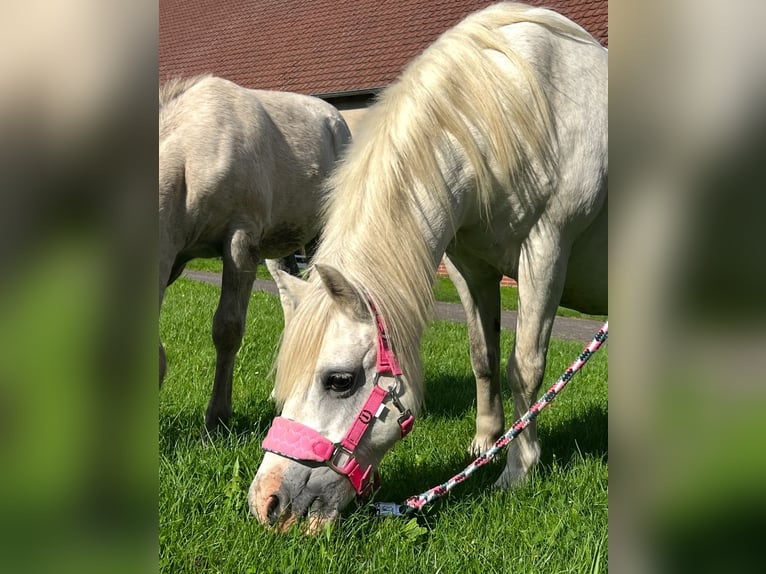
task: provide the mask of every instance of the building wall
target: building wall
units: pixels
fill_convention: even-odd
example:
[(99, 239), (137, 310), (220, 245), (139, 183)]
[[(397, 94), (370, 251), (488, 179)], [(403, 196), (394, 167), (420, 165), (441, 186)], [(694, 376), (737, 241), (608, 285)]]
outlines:
[(344, 118), (353, 136), (356, 134), (357, 128), (359, 123), (365, 114), (368, 106), (359, 104), (361, 105), (340, 110), (341, 114)]

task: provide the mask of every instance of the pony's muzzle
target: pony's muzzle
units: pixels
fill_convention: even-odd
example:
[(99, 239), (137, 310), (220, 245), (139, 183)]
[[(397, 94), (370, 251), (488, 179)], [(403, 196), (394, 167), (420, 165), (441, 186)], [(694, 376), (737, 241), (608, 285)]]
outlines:
[(284, 531), (300, 520), (309, 519), (304, 525), (309, 534), (320, 530), (328, 523), (336, 519), (342, 507), (354, 498), (354, 491), (347, 479), (325, 466), (315, 467), (306, 466), (271, 453), (266, 453), (264, 460), (251, 485), (248, 495), (248, 500), (251, 512), (261, 523), (274, 527), (279, 531)]
[[(262, 523), (274, 525), (285, 512), (287, 500), (285, 496), (279, 494), (288, 461), (275, 457), (266, 468), (262, 467), (255, 476), (248, 493), (248, 502), (251, 513)], [(267, 452), (264, 462), (270, 457)]]

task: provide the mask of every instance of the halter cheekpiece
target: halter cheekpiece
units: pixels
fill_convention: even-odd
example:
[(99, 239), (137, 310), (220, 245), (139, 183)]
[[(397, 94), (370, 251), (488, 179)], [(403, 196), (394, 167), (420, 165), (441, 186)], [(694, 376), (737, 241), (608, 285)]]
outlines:
[[(263, 450), (300, 462), (324, 463), (336, 472), (347, 477), (360, 497), (368, 495), (379, 480), (377, 472), (373, 473), (372, 465), (362, 466), (355, 455), (359, 443), (374, 420), (384, 412), (384, 401), (389, 398), (400, 413), (398, 420), (402, 438), (410, 432), (414, 424), (414, 417), (409, 409), (405, 409), (397, 396), (401, 387), (402, 370), (388, 342), (383, 319), (370, 301), (376, 323), (378, 347), (375, 376), (371, 392), (359, 413), (341, 441), (334, 443), (313, 429), (299, 422), (282, 417), (276, 417), (262, 444)], [(378, 384), (382, 376), (392, 377), (394, 381), (386, 390)]]

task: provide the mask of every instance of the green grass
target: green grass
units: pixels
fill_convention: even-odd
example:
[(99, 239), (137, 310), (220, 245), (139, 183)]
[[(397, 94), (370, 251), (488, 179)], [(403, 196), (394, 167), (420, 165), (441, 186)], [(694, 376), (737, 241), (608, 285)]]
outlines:
[[(417, 519), (374, 518), (361, 509), (349, 509), (341, 522), (312, 538), (294, 531), (279, 535), (249, 516), (246, 493), (262, 456), (259, 446), (275, 413), (269, 399), (271, 381), (269, 374), (283, 321), (277, 297), (253, 292), (244, 344), (235, 369), (232, 432), (203, 444), (200, 435), (214, 369), (214, 352), (210, 337), (211, 320), (218, 298), (218, 288), (181, 279), (166, 294), (160, 327), (168, 358), (168, 374), (160, 396), (159, 426), (160, 476), (160, 563), (162, 572), (268, 573), (273, 572), (445, 572), (607, 572), (608, 465), (607, 440), (607, 351), (601, 351), (538, 421), (544, 457), (526, 485), (509, 493), (490, 488), (502, 469), (501, 464), (488, 465)], [(392, 450), (381, 465), (383, 484), (378, 500), (401, 501), (446, 479), (469, 462), (464, 452), (472, 437), (475, 413), (474, 393), (465, 325), (437, 321), (429, 327), (422, 346), (427, 392), (425, 413), (418, 419), (414, 432)], [(549, 386), (583, 346), (577, 342), (551, 341), (545, 384)], [(503, 332), (503, 354), (508, 355), (513, 335)], [(506, 397), (506, 412), (510, 425), (511, 403)]]
[[(433, 290), (436, 301), (460, 303), (459, 297), (456, 288), (448, 277), (437, 277)], [(194, 259), (187, 264), (187, 269), (201, 271), (220, 273), (222, 269), (221, 259)], [(501, 306), (503, 310), (518, 311), (518, 290), (514, 287), (501, 287)], [(557, 315), (564, 317), (584, 318), (605, 321), (607, 316), (585, 314), (575, 310), (564, 307), (558, 307)], [(259, 265), (257, 275), (259, 279), (272, 279), (268, 271), (264, 265)]]

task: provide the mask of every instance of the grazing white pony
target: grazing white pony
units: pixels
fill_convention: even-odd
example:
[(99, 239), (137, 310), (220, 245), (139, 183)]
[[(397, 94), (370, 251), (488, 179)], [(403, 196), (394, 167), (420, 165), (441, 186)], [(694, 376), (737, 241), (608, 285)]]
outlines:
[[(320, 232), (320, 204), (328, 190), (322, 185), (351, 137), (348, 127), (336, 108), (317, 98), (291, 93), (245, 89), (222, 78), (204, 76), (167, 82), (160, 90), (159, 135), (159, 299), (161, 307), (165, 289), (181, 274), (187, 261), (197, 257), (223, 257), (221, 298), (213, 322), (213, 339), (217, 353), (214, 387), (205, 419), (208, 430), (228, 421), (232, 411), (231, 402), (233, 366), (244, 332), (246, 314), (257, 265), (261, 259), (286, 257)], [(160, 385), (164, 377), (166, 356), (160, 343)]]
[[(366, 120), (330, 183), (334, 192), (327, 206), (327, 219), (308, 282), (281, 273), (276, 276), (287, 323), (277, 361), (275, 397), (282, 410), (263, 444), (267, 451), (249, 490), (250, 509), (260, 520), (284, 528), (307, 514), (313, 529), (334, 518), (356, 493), (366, 492), (382, 457), (408, 429), (424, 398), (418, 344), (432, 308), (432, 284), (440, 258), (446, 253), (467, 314), (471, 360), (477, 387), (477, 427), (470, 451), (482, 451), (503, 433), (505, 425), (500, 380), (500, 280), (503, 273), (518, 280), (519, 308), (515, 342), (506, 368), (517, 418), (529, 408), (540, 388), (554, 315), (559, 302), (586, 312), (605, 314), (607, 299), (608, 52), (581, 28), (555, 12), (505, 2), (474, 14), (447, 32), (415, 60), (367, 113)], [(524, 477), (541, 456), (534, 422), (512, 445), (498, 486), (507, 487)], [(401, 365), (402, 377), (391, 364), (390, 350)]]

